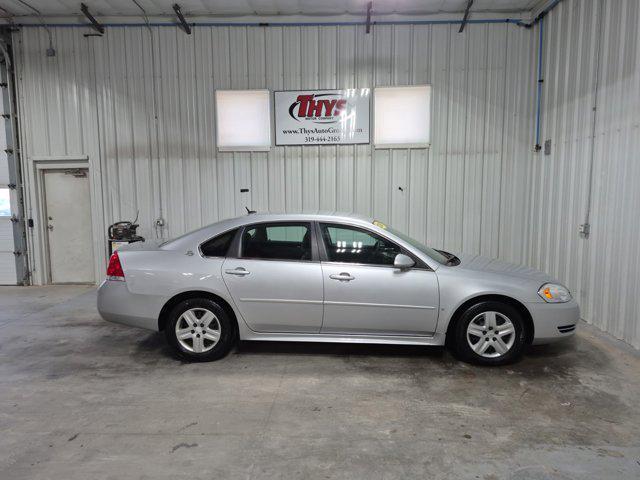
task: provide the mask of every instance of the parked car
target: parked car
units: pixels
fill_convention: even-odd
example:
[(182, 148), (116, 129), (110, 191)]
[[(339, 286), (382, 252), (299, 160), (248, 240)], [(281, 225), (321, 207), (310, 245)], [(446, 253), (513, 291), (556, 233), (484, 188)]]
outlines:
[(529, 343), (549, 343), (574, 334), (580, 312), (568, 289), (547, 275), (533, 269), (478, 256), (459, 256), (429, 247), (381, 223), (364, 217), (312, 214), (250, 214), (211, 225), (161, 244), (138, 243), (119, 249), (110, 258), (106, 279), (98, 290), (98, 310), (105, 320), (165, 333), (167, 341), (179, 356), (190, 361), (209, 361), (224, 357), (238, 340), (325, 342), (416, 345), (448, 345), (460, 358), (475, 363), (497, 365), (515, 361)]

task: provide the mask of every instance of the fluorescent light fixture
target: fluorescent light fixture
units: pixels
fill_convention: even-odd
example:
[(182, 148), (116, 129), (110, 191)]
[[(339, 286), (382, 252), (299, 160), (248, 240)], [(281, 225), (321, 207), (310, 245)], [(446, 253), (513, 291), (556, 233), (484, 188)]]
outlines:
[(375, 116), (374, 145), (379, 148), (420, 148), (428, 147), (430, 143), (430, 114), (431, 86), (427, 85), (417, 86), (381, 87), (374, 88), (374, 104)]
[(215, 94), (216, 98), (216, 118), (217, 148), (222, 151), (269, 151), (271, 144), (270, 95), (269, 90), (217, 90)]

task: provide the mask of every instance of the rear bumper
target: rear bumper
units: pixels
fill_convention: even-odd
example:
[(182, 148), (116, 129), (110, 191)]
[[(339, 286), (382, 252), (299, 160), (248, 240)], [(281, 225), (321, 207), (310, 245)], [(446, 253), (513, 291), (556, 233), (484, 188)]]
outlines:
[(580, 318), (580, 312), (578, 304), (573, 300), (566, 303), (530, 303), (526, 305), (531, 314), (534, 325), (534, 335), (533, 344), (538, 344), (551, 343), (574, 335)]
[(155, 306), (156, 298), (148, 295), (143, 295), (133, 294), (129, 291), (125, 282), (106, 280), (99, 286), (97, 297), (97, 308), (100, 315), (103, 319), (112, 322), (157, 331), (158, 329), (158, 319), (159, 309)]

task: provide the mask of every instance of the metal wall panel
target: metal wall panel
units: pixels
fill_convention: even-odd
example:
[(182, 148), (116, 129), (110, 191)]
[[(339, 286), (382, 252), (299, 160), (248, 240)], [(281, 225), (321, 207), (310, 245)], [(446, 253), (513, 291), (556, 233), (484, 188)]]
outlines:
[[(640, 170), (637, 153), (640, 146), (640, 45), (637, 26), (640, 20), (640, 3), (636, 0), (622, 0), (614, 2), (569, 0), (561, 3), (544, 20), (544, 86), (542, 116), (542, 140), (551, 139), (551, 155), (536, 154), (529, 179), (533, 187), (530, 198), (531, 243), (527, 250), (529, 263), (556, 275), (569, 286), (581, 304), (583, 318), (640, 349), (640, 251), (637, 246), (640, 236), (638, 213), (640, 209), (640, 190), (637, 186)], [(585, 220), (591, 190), (591, 233), (588, 239), (579, 237), (578, 228)], [(592, 159), (593, 177), (588, 176)]]
[[(181, 4), (182, 10), (189, 19), (195, 16), (248, 16), (285, 16), (308, 15), (316, 16), (343, 17), (347, 14), (362, 16), (366, 10), (366, 4), (359, 0), (324, 0), (320, 2), (310, 2), (306, 0), (183, 0)], [(393, 14), (404, 15), (429, 15), (441, 13), (464, 13), (468, 0), (404, 0), (400, 2), (381, 2), (375, 9), (376, 16)], [(138, 16), (140, 11), (137, 5), (129, 0), (85, 0), (88, 7), (97, 17), (112, 16)], [(530, 10), (539, 0), (476, 0), (474, 4), (474, 12), (510, 12), (517, 13)], [(37, 9), (45, 16), (72, 16), (78, 14), (77, 6), (68, 0), (30, 0), (27, 4)], [(174, 17), (173, 0), (147, 0), (142, 3), (148, 15), (160, 15)], [(33, 16), (33, 10), (23, 3), (13, 1), (8, 8), (16, 16)]]
[[(245, 206), (262, 211), (336, 210), (371, 215), (437, 247), (487, 254), (521, 262), (525, 257), (527, 192), (523, 189), (530, 160), (535, 80), (535, 40), (530, 30), (506, 24), (470, 24), (461, 35), (456, 25), (376, 26), (368, 36), (362, 26), (280, 27), (197, 27), (189, 37), (177, 28), (144, 28), (109, 27), (104, 37), (84, 37), (82, 29), (52, 28), (57, 56), (46, 57), (47, 37), (41, 28), (24, 28), (14, 36), (17, 52), (25, 157), (88, 155), (94, 188), (100, 195), (93, 208), (98, 223), (94, 233), (104, 262), (104, 233), (108, 224), (139, 215), (142, 236), (155, 238), (154, 220), (161, 216), (166, 220), (165, 236), (173, 236), (220, 219), (243, 214)], [(216, 152), (213, 91), (217, 88), (313, 89), (418, 84), (433, 84), (432, 145), (430, 149), (374, 149), (370, 146), (273, 147), (270, 152), (246, 153)], [(31, 209), (38, 209), (35, 197), (30, 196)]]

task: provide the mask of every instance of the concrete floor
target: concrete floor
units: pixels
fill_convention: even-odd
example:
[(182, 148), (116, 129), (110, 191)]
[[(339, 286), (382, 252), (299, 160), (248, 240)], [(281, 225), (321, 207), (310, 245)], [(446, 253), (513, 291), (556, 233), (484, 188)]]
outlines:
[(0, 288), (0, 479), (218, 479), (222, 478), (351, 479), (436, 478), (475, 479), (640, 479), (640, 357), (637, 352), (584, 325), (576, 339), (560, 345), (532, 349), (520, 363), (506, 368), (479, 368), (460, 363), (441, 349), (303, 344), (244, 344), (224, 360), (208, 364), (183, 364), (170, 357), (162, 335), (102, 322), (95, 309), (95, 288), (78, 286)]

